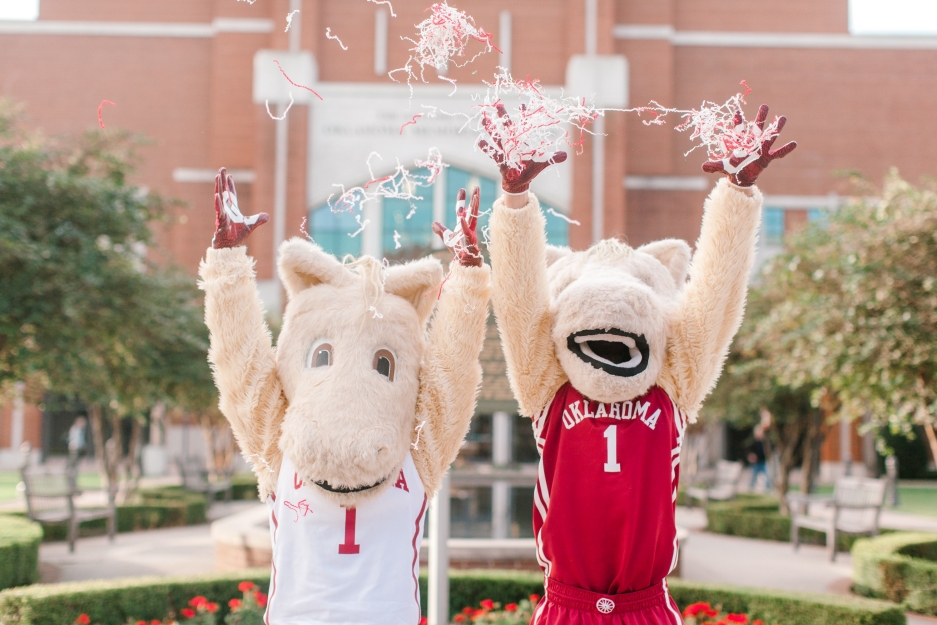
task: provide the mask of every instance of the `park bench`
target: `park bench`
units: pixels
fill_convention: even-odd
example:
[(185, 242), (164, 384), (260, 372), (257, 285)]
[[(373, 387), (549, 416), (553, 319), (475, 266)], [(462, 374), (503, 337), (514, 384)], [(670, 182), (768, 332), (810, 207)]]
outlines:
[(217, 493), (225, 492), (225, 501), (230, 501), (232, 496), (232, 482), (230, 473), (215, 475), (208, 471), (201, 459), (187, 459), (177, 458), (176, 463), (183, 481), (182, 487), (186, 490), (206, 494), (207, 502), (206, 507), (210, 507)]
[(709, 485), (699, 485), (687, 487), (686, 493), (688, 506), (692, 508), (694, 499), (700, 501), (701, 505), (705, 507), (709, 500), (727, 501), (735, 498), (743, 467), (741, 462), (736, 462), (721, 460), (717, 462), (714, 477)]
[[(795, 551), (799, 545), (799, 528), (809, 528), (826, 534), (826, 544), (831, 561), (835, 561), (837, 534), (842, 533), (876, 536), (879, 529), (879, 519), (886, 492), (887, 480), (856, 477), (843, 477), (836, 481), (833, 496), (819, 496), (794, 493), (788, 495), (791, 520), (791, 540)], [(818, 507), (822, 513), (817, 513)]]
[(77, 463), (69, 462), (65, 469), (38, 469), (24, 464), (21, 469), (21, 475), (27, 507), (27, 514), (30, 519), (41, 524), (67, 523), (69, 550), (74, 553), (80, 523), (100, 519), (107, 519), (107, 535), (113, 542), (116, 530), (116, 509), (112, 495), (108, 497), (108, 504), (104, 507), (87, 508), (76, 505), (76, 498), (83, 493), (77, 486)]

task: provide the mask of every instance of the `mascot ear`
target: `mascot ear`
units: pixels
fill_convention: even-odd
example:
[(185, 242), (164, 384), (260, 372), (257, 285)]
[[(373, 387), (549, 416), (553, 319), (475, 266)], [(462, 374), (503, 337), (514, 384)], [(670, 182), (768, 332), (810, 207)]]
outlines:
[(325, 252), (317, 245), (301, 238), (293, 238), (282, 243), (279, 248), (278, 271), (290, 299), (303, 290), (324, 283), (338, 283), (342, 278), (345, 270), (342, 264), (331, 255)]
[(571, 254), (572, 250), (568, 247), (547, 245), (546, 250), (546, 262), (548, 267), (550, 266), (562, 258)]
[(665, 239), (641, 246), (637, 251), (651, 255), (661, 262), (670, 272), (678, 288), (682, 288), (686, 280), (690, 255), (689, 245), (685, 241), (677, 239)]
[(411, 303), (416, 310), (421, 323), (425, 323), (433, 309), (437, 299), (435, 290), (443, 279), (443, 270), (441, 262), (437, 259), (432, 257), (426, 257), (409, 263), (388, 268), (385, 273), (385, 292), (399, 296)]

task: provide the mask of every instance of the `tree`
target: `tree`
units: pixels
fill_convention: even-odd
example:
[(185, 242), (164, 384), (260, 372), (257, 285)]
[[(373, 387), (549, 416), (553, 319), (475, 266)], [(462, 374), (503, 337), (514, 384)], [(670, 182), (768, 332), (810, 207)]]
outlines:
[[(166, 203), (158, 196), (128, 183), (136, 140), (127, 134), (95, 131), (73, 141), (54, 141), (28, 136), (10, 103), (0, 103), (0, 384), (31, 377), (40, 379), (47, 390), (80, 400), (88, 409), (98, 458), (111, 493), (116, 493), (122, 475), (132, 492), (142, 423), (157, 402), (200, 408), (216, 403), (206, 356), (208, 336), (194, 279), (153, 259), (148, 252), (153, 239), (152, 225), (166, 215)], [(131, 420), (129, 441), (123, 441), (123, 421)]]
[[(822, 441), (822, 428), (834, 418), (853, 419), (869, 414), (869, 428), (912, 434), (914, 424), (923, 425), (933, 452), (937, 452), (934, 424), (937, 417), (937, 212), (937, 190), (931, 182), (917, 189), (891, 171), (880, 194), (854, 198), (822, 220), (787, 240), (787, 251), (770, 261), (763, 273), (763, 282), (752, 295), (753, 307), (737, 342), (741, 355), (754, 361), (730, 369), (724, 384), (732, 384), (747, 367), (762, 385), (771, 384), (810, 396), (812, 406), (822, 414), (822, 422), (813, 430)], [(816, 454), (804, 454), (808, 463)]]

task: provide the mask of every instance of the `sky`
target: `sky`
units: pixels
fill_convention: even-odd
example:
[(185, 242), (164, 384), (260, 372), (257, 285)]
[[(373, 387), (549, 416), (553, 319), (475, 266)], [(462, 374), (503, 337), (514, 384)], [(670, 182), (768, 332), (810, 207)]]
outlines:
[[(902, 35), (937, 36), (937, 0), (849, 0), (850, 8), (849, 22), (850, 32), (856, 35)], [(0, 20), (36, 20), (39, 15), (39, 0), (0, 0)]]

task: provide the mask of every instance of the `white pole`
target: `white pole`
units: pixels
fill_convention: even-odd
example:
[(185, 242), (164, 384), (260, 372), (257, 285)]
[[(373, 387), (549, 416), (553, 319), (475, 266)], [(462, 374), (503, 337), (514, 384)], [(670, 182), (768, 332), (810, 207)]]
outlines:
[(388, 71), (387, 60), (388, 24), (388, 14), (387, 10), (383, 8), (379, 8), (375, 13), (374, 54), (374, 70), (376, 75), (383, 76)]
[[(447, 221), (446, 216), (447, 207), (446, 202), (446, 174), (444, 169), (437, 177), (433, 185), (433, 222), (437, 221), (445, 225)], [(431, 239), (431, 245), (433, 250), (440, 250), (445, 247), (443, 242), (439, 237), (434, 235)], [(467, 189), (467, 193), (471, 194), (471, 189)]]
[[(495, 412), (492, 416), (492, 461), (495, 467), (506, 467), (512, 463), (512, 415), (506, 412)], [(492, 538), (499, 539), (509, 538), (510, 528), (510, 498), (511, 490), (509, 482), (499, 480), (492, 483)]]
[(499, 19), (498, 46), (501, 50), (499, 65), (504, 68), (509, 72), (511, 71), (512, 55), (512, 16), (511, 12), (507, 10), (502, 10), (499, 15)]
[(598, 0), (586, 0), (585, 5), (585, 53), (588, 55), (597, 55), (598, 10)]
[(368, 220), (369, 222), (360, 235), (362, 238), (362, 253), (380, 260), (383, 256), (383, 226), (382, 222), (383, 212), (383, 198), (379, 196), (362, 203), (362, 222)]
[(449, 567), (448, 542), (450, 522), (450, 500), (449, 475), (447, 471), (430, 507), (428, 582), (428, 625), (445, 625), (449, 623), (449, 586), (448, 571)]
[(19, 381), (14, 384), (14, 394), (12, 408), (11, 439), (10, 448), (18, 451), (23, 442), (24, 434), (25, 401), (24, 403), (25, 382)]
[(604, 183), (605, 149), (605, 119), (602, 115), (595, 119), (594, 128), (593, 147), (592, 182), (593, 195), (592, 218), (592, 242), (596, 243), (604, 238)]

